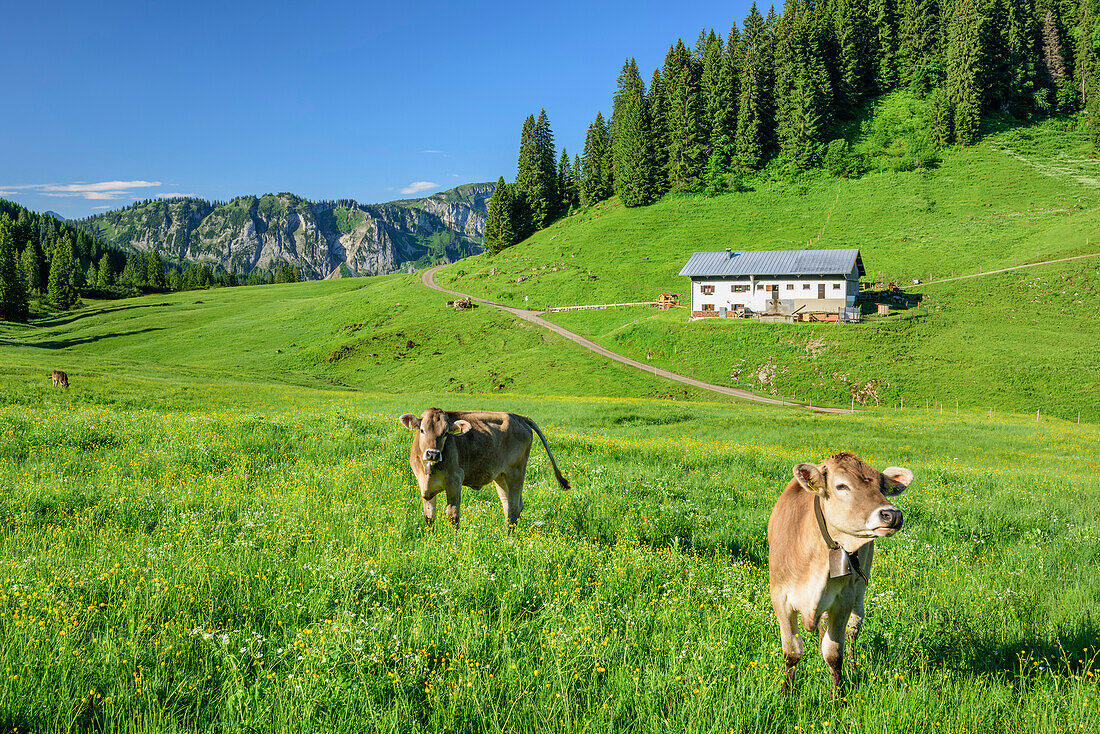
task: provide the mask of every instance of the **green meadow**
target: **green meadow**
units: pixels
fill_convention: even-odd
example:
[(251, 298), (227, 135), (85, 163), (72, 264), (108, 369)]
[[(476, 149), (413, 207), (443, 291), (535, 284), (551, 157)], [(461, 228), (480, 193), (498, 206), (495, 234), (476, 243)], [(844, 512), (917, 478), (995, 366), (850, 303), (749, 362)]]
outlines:
[[(1100, 728), (1098, 684), (1100, 521), (1094, 455), (1100, 434), (1095, 424), (997, 411), (872, 408), (844, 416), (719, 400), (622, 368), (487, 307), (457, 314), (411, 275), (385, 278), (214, 290), (90, 305), (70, 315), (44, 316), (30, 326), (0, 325), (0, 727), (7, 731), (336, 732), (520, 731), (849, 732), (1091, 732)], [(798, 462), (819, 460), (838, 450), (852, 450), (877, 466), (908, 465), (917, 479), (898, 501), (907, 516), (903, 530), (877, 547), (864, 630), (852, 659), (846, 699), (834, 702), (810, 634), (797, 693), (779, 696), (783, 663), (768, 594), (765, 527), (771, 507)], [(462, 530), (424, 528), (400, 413), (431, 407), (515, 410), (539, 421), (573, 490), (559, 489), (541, 447), (533, 449), (520, 527), (509, 537), (493, 488), (464, 491)], [(72, 388), (51, 388), (49, 369), (67, 370)]]

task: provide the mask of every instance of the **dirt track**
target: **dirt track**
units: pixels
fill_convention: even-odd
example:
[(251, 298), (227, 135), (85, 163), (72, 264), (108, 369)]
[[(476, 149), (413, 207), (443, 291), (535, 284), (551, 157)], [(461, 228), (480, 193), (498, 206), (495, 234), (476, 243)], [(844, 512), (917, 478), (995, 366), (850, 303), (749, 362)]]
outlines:
[(804, 404), (765, 397), (743, 390), (713, 384), (649, 365), (613, 352), (586, 338), (542, 318), (537, 311), (514, 308), (493, 302), (467, 294), (443, 288), (434, 282), (434, 274), (442, 265), (422, 271), (422, 283), (428, 287), (458, 297), (468, 298), (474, 301), (501, 309), (517, 317), (546, 328), (587, 349), (608, 358), (654, 375), (663, 377), (695, 387), (749, 401), (784, 406), (811, 409), (816, 412), (833, 413), (850, 413), (850, 409), (809, 406)]

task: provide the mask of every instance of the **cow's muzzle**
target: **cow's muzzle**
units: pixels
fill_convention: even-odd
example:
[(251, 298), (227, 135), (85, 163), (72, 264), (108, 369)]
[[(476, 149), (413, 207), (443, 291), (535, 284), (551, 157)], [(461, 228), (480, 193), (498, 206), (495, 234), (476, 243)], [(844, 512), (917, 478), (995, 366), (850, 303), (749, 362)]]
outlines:
[(441, 450), (429, 449), (424, 451), (422, 457), (423, 461), (429, 464), (437, 463), (442, 461), (442, 454)]
[(903, 516), (901, 510), (895, 507), (886, 507), (879, 510), (877, 514), (878, 526), (875, 530), (875, 533), (883, 536), (892, 534), (901, 528), (903, 524)]

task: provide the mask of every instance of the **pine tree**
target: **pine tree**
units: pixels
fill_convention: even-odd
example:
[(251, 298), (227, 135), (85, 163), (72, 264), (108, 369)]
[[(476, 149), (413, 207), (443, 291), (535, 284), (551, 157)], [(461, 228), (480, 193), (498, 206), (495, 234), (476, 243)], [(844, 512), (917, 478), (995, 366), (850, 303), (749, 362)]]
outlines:
[(79, 295), (75, 285), (75, 274), (76, 266), (73, 253), (72, 242), (68, 235), (57, 242), (54, 248), (49, 273), (47, 292), (48, 301), (55, 307), (61, 310), (68, 310), (79, 304)]
[(15, 246), (12, 234), (13, 223), (4, 215), (5, 222), (0, 222), (0, 319), (11, 321), (26, 322), (28, 315), (28, 296), (22, 268)]
[(947, 71), (947, 92), (954, 109), (954, 130), (956, 139), (960, 144), (969, 145), (977, 140), (987, 84), (988, 60), (984, 42), (987, 31), (988, 18), (979, 5), (980, 0), (957, 0), (949, 23), (946, 61)]
[(654, 200), (655, 176), (653, 161), (653, 148), (644, 83), (638, 72), (636, 61), (632, 58), (625, 63), (618, 81), (611, 126), (611, 141), (613, 164), (613, 175), (615, 192), (625, 206), (637, 206), (649, 204)]
[(769, 143), (769, 131), (771, 127), (771, 105), (770, 101), (772, 56), (769, 29), (754, 2), (745, 20), (740, 52), (740, 74), (737, 123), (734, 141), (735, 156), (739, 168), (749, 171), (761, 168)]
[(586, 137), (580, 172), (580, 187), (581, 203), (586, 206), (605, 200), (614, 194), (611, 176), (611, 145), (608, 127), (601, 113), (598, 112), (595, 120), (589, 127)]
[(515, 243), (516, 238), (512, 216), (513, 205), (511, 199), (511, 188), (500, 176), (489, 203), (483, 238), (483, 249), (490, 254), (496, 254)]
[(667, 58), (662, 74), (665, 85), (665, 111), (668, 128), (668, 177), (671, 191), (696, 191), (700, 189), (706, 160), (707, 137), (704, 125), (704, 115), (692, 58), (683, 42), (679, 41)]
[(38, 249), (35, 242), (32, 241), (27, 243), (26, 247), (22, 255), (22, 266), (26, 285), (29, 294), (37, 295), (41, 295), (42, 291), (41, 261), (38, 253)]

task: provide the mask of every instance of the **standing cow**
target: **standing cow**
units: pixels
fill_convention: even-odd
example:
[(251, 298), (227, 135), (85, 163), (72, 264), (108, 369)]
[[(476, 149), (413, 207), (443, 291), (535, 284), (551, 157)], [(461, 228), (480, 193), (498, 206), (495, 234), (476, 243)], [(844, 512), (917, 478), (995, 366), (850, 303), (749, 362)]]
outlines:
[(425, 520), (430, 527), (436, 516), (436, 495), (444, 491), (447, 499), (446, 515), (455, 526), (459, 526), (461, 490), (463, 485), (477, 489), (491, 482), (496, 485), (509, 530), (517, 523), (523, 506), (522, 491), (526, 467), (534, 435), (538, 435), (546, 449), (558, 481), (567, 490), (570, 485), (559, 470), (545, 438), (538, 426), (530, 418), (512, 413), (463, 411), (449, 412), (433, 408), (424, 411), (422, 415), (404, 414), (399, 419), (406, 428), (415, 432), (410, 453), (410, 464), (420, 486)]
[(807, 632), (820, 628), (821, 652), (831, 671), (834, 697), (842, 693), (842, 669), (846, 627), (849, 644), (853, 649), (864, 614), (864, 598), (873, 557), (873, 538), (890, 536), (902, 527), (903, 513), (886, 498), (902, 493), (914, 478), (910, 469), (891, 467), (880, 472), (850, 453), (839, 453), (819, 464), (799, 464), (793, 467), (794, 477), (778, 499), (768, 523), (770, 589), (772, 602), (779, 623), (786, 666), (784, 693), (794, 687), (796, 666), (802, 656), (803, 644), (797, 628), (799, 618)]
[(67, 375), (65, 372), (58, 370), (53, 370), (51, 376), (53, 386), (61, 386), (66, 389), (69, 387), (69, 383)]

